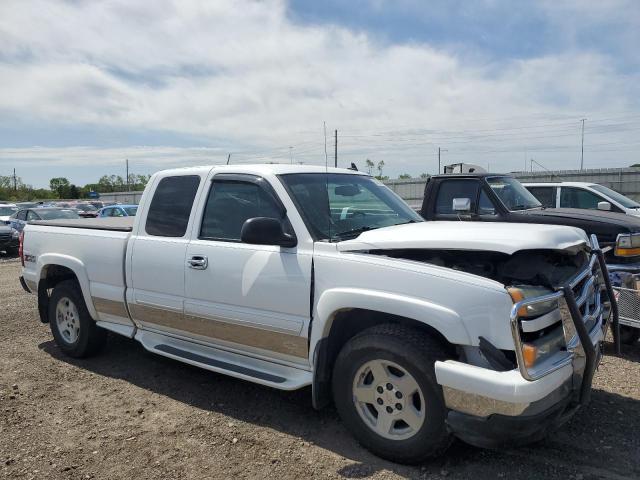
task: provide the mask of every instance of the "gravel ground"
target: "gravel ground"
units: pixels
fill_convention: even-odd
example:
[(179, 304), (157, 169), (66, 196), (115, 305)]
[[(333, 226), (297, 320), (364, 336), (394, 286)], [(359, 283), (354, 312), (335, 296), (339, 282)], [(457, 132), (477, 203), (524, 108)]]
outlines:
[(612, 479), (640, 479), (640, 345), (624, 348), (621, 358), (614, 356), (610, 344), (595, 379), (592, 403), (545, 441), (525, 448), (497, 451), (481, 450), (456, 441), (444, 457), (420, 467), (399, 466), (376, 458), (357, 445), (331, 408), (318, 413), (311, 407), (309, 390), (281, 392), (187, 366), (149, 353), (134, 341), (112, 335), (106, 350), (96, 358), (77, 360), (64, 357), (54, 344), (48, 326), (38, 322), (35, 297), (23, 292), (18, 282), (19, 261), (0, 256), (0, 476), (7, 478), (98, 479), (301, 478), (430, 478), (491, 479), (495, 478)]

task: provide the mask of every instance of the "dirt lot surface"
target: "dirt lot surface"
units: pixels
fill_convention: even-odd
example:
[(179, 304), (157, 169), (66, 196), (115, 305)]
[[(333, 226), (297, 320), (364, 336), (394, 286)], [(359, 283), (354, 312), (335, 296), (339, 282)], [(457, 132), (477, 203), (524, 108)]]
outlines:
[(23, 292), (18, 282), (19, 264), (15, 259), (0, 258), (0, 478), (95, 479), (306, 478), (412, 478), (491, 479), (495, 478), (612, 479), (640, 479), (640, 345), (624, 348), (622, 357), (613, 356), (610, 345), (596, 377), (592, 403), (541, 444), (513, 450), (487, 451), (456, 442), (444, 457), (419, 467), (400, 466), (378, 459), (357, 445), (331, 408), (317, 413), (310, 405), (310, 391), (281, 392), (204, 371), (144, 352), (139, 343), (113, 335), (101, 356), (83, 360), (64, 358), (53, 342), (48, 326), (38, 322), (35, 297)]

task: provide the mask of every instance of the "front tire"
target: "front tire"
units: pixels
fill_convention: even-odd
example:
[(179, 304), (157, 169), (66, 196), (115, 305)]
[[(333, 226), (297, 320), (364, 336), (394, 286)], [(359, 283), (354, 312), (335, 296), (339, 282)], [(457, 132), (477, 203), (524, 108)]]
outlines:
[(93, 355), (102, 349), (106, 341), (107, 331), (98, 327), (88, 311), (78, 284), (74, 281), (64, 281), (55, 286), (49, 302), (49, 323), (55, 342), (64, 353), (75, 358), (81, 358)]
[(441, 344), (421, 331), (397, 324), (385, 324), (365, 330), (348, 341), (338, 355), (333, 372), (333, 390), (336, 407), (346, 426), (363, 446), (379, 456), (395, 462), (411, 464), (421, 463), (444, 452), (452, 440), (445, 423), (447, 413), (441, 387), (436, 383), (434, 361), (447, 359), (447, 355)]

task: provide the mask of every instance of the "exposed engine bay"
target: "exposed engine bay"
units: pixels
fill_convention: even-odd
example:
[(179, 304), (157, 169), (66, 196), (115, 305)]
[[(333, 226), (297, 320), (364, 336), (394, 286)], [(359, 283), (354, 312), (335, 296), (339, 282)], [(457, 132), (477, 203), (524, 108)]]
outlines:
[(529, 250), (519, 251), (511, 255), (499, 252), (487, 251), (453, 250), (404, 249), (390, 250), (372, 250), (368, 253), (395, 258), (427, 263), (480, 276), (494, 280), (506, 285), (524, 284), (529, 285), (538, 285), (552, 289), (565, 283), (584, 268), (589, 260), (585, 247), (565, 250)]

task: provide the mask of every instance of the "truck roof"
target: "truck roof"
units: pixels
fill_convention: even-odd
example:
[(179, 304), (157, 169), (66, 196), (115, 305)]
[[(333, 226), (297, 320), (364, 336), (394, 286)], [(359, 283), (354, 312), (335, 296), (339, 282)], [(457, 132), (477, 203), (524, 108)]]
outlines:
[(476, 173), (462, 173), (442, 174), (434, 175), (430, 178), (474, 178), (495, 177), (512, 177), (512, 174), (499, 173), (481, 172)]
[(262, 175), (269, 174), (273, 174), (277, 175), (295, 173), (339, 173), (344, 174), (367, 175), (366, 172), (361, 172), (343, 168), (327, 167), (320, 165), (279, 164), (278, 164), (234, 164), (229, 165), (211, 165), (187, 167), (164, 170), (157, 172), (165, 176), (173, 175), (198, 174), (203, 175), (214, 169), (221, 172), (227, 171), (235, 173), (246, 173)]

